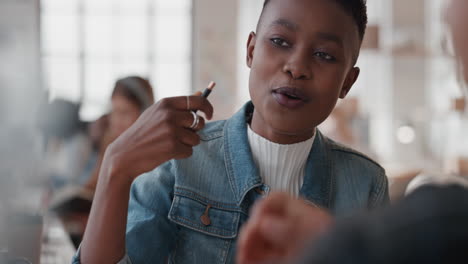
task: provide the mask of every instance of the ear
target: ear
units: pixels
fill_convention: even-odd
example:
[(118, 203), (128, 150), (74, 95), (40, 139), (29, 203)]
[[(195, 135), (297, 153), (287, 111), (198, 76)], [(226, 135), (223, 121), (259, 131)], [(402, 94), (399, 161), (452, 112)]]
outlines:
[(348, 73), (345, 80), (339, 96), (340, 99), (344, 99), (347, 95), (358, 78), (360, 73), (360, 68), (358, 67), (353, 67)]
[(247, 43), (247, 55), (246, 59), (247, 65), (250, 69), (252, 64), (254, 52), (256, 41), (256, 34), (253, 32), (252, 31), (249, 35)]

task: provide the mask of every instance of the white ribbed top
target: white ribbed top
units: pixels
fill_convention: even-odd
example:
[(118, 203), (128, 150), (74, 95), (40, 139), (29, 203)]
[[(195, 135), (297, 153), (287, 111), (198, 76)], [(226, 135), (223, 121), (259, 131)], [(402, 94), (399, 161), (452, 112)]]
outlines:
[(249, 126), (248, 129), (248, 139), (252, 152), (254, 161), (258, 168), (264, 184), (268, 185), (272, 191), (285, 191), (295, 196), (299, 196), (299, 192), (302, 185), (305, 173), (305, 168), (308, 156), (311, 150), (315, 137), (315, 132), (313, 137), (305, 141), (299, 143), (284, 145), (275, 143), (268, 140), (255, 133)]

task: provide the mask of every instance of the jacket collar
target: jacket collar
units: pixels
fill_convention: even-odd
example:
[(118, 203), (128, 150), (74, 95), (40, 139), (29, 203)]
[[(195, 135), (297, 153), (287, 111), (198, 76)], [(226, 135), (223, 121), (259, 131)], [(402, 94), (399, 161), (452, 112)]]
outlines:
[(303, 184), (300, 190), (300, 196), (320, 207), (323, 208), (331, 209), (334, 190), (334, 176), (332, 172), (332, 165), (331, 148), (326, 137), (322, 135), (317, 128), (317, 134), (307, 161), (305, 174)]
[[(252, 189), (263, 185), (258, 169), (255, 165), (248, 140), (247, 129), (247, 120), (252, 115), (254, 108), (252, 102), (248, 102), (244, 107), (229, 119), (228, 119), (224, 128), (224, 155), (226, 167), (230, 184), (236, 199), (237, 205), (241, 204), (246, 194)], [(300, 190), (300, 196), (312, 203), (323, 208), (330, 208), (332, 200), (332, 195), (334, 186), (334, 182), (332, 177), (330, 147), (326, 138), (317, 129), (317, 134), (306, 164), (306, 171), (303, 185)]]

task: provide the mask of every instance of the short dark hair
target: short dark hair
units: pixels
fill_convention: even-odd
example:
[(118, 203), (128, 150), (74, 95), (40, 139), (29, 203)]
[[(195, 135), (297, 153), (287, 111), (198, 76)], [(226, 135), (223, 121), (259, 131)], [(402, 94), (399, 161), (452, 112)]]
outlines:
[[(362, 41), (364, 37), (368, 21), (366, 0), (330, 0), (335, 2), (341, 6), (345, 12), (351, 15), (357, 26), (360, 39)], [(270, 0), (266, 0), (264, 1), (263, 10), (266, 6), (270, 1)]]

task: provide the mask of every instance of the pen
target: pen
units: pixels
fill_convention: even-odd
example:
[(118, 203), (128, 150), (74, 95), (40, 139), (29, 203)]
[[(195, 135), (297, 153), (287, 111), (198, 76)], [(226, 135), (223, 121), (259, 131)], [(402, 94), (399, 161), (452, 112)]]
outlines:
[[(216, 84), (215, 82), (211, 81), (207, 87), (203, 92), (201, 96), (207, 98), (209, 96)], [(196, 113), (197, 111), (198, 110), (193, 111)]]

